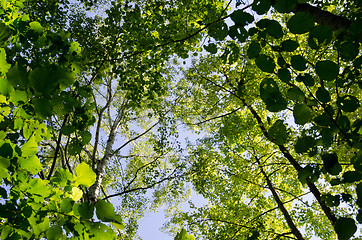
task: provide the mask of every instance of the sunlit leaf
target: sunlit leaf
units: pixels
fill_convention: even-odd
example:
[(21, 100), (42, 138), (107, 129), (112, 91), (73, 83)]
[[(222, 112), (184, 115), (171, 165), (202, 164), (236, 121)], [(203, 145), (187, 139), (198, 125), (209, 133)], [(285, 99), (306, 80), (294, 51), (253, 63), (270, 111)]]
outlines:
[(72, 192), (70, 196), (72, 200), (76, 202), (77, 201), (81, 199), (83, 195), (83, 193), (79, 188), (75, 187), (73, 187), (72, 190)]
[(75, 170), (76, 175), (77, 179), (76, 180), (76, 184), (83, 185), (86, 187), (90, 187), (95, 181), (96, 179), (96, 175), (90, 167), (89, 165), (83, 162), (83, 163), (78, 164), (78, 165)]

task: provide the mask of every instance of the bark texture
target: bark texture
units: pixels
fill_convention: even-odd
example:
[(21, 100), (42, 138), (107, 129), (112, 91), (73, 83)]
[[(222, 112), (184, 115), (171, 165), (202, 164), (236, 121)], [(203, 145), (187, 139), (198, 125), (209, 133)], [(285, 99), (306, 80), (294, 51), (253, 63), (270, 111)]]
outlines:
[(307, 12), (311, 14), (314, 18), (316, 23), (320, 24), (321, 25), (325, 25), (331, 27), (333, 31), (343, 28), (345, 29), (349, 27), (352, 21), (344, 17), (339, 16), (311, 5), (307, 4), (297, 4), (295, 8), (293, 10), (294, 13), (303, 12)]

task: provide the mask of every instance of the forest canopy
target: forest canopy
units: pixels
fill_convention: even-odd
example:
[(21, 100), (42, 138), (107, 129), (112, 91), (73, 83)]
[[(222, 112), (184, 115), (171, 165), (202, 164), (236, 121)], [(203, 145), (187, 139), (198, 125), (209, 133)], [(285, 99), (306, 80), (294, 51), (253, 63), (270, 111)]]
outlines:
[[(209, 239), (360, 239), (362, 218), (362, 111), (360, 103), (362, 95), (362, 57), (360, 52), (362, 37), (362, 2), (358, 0), (256, 0), (252, 1), (192, 0), (175, 1), (157, 0), (146, 1), (62, 0), (43, 1), (29, 0), (0, 0), (0, 239), (139, 239), (139, 224), (146, 212), (166, 209), (167, 218), (162, 229), (176, 240)], [(206, 203), (200, 207), (190, 198), (192, 191), (202, 196)], [(183, 208), (186, 201), (189, 207)]]

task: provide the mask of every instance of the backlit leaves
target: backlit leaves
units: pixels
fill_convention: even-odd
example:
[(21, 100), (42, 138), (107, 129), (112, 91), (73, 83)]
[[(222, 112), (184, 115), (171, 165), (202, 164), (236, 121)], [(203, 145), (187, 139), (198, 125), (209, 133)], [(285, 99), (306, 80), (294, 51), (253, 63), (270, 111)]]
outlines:
[(94, 183), (96, 179), (96, 175), (93, 171), (89, 166), (89, 165), (85, 163), (81, 163), (76, 167), (75, 172), (77, 177), (76, 182), (76, 183), (80, 185), (84, 185), (85, 187), (89, 187)]

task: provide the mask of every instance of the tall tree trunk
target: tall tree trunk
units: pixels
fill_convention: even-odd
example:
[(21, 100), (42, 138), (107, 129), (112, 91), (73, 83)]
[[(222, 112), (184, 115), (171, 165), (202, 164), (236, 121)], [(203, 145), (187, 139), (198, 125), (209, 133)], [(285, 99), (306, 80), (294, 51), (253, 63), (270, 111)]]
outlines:
[(283, 215), (286, 220), (289, 227), (294, 236), (299, 240), (304, 240), (304, 238), (294, 223), (289, 213), (286, 209), (284, 205), (276, 191), (271, 181), (266, 173), (262, 167), (258, 158), (255, 155), (255, 159), (256, 159), (260, 170), (265, 178), (266, 179), (269, 190), (271, 191), (275, 201), (277, 202), (278, 207), (281, 211)]
[(333, 31), (343, 28), (348, 28), (352, 21), (344, 17), (339, 16), (314, 6), (312, 6), (308, 4), (297, 4), (295, 8), (293, 10), (294, 13), (302, 12), (306, 12), (310, 13), (318, 24), (325, 25), (331, 27)]

